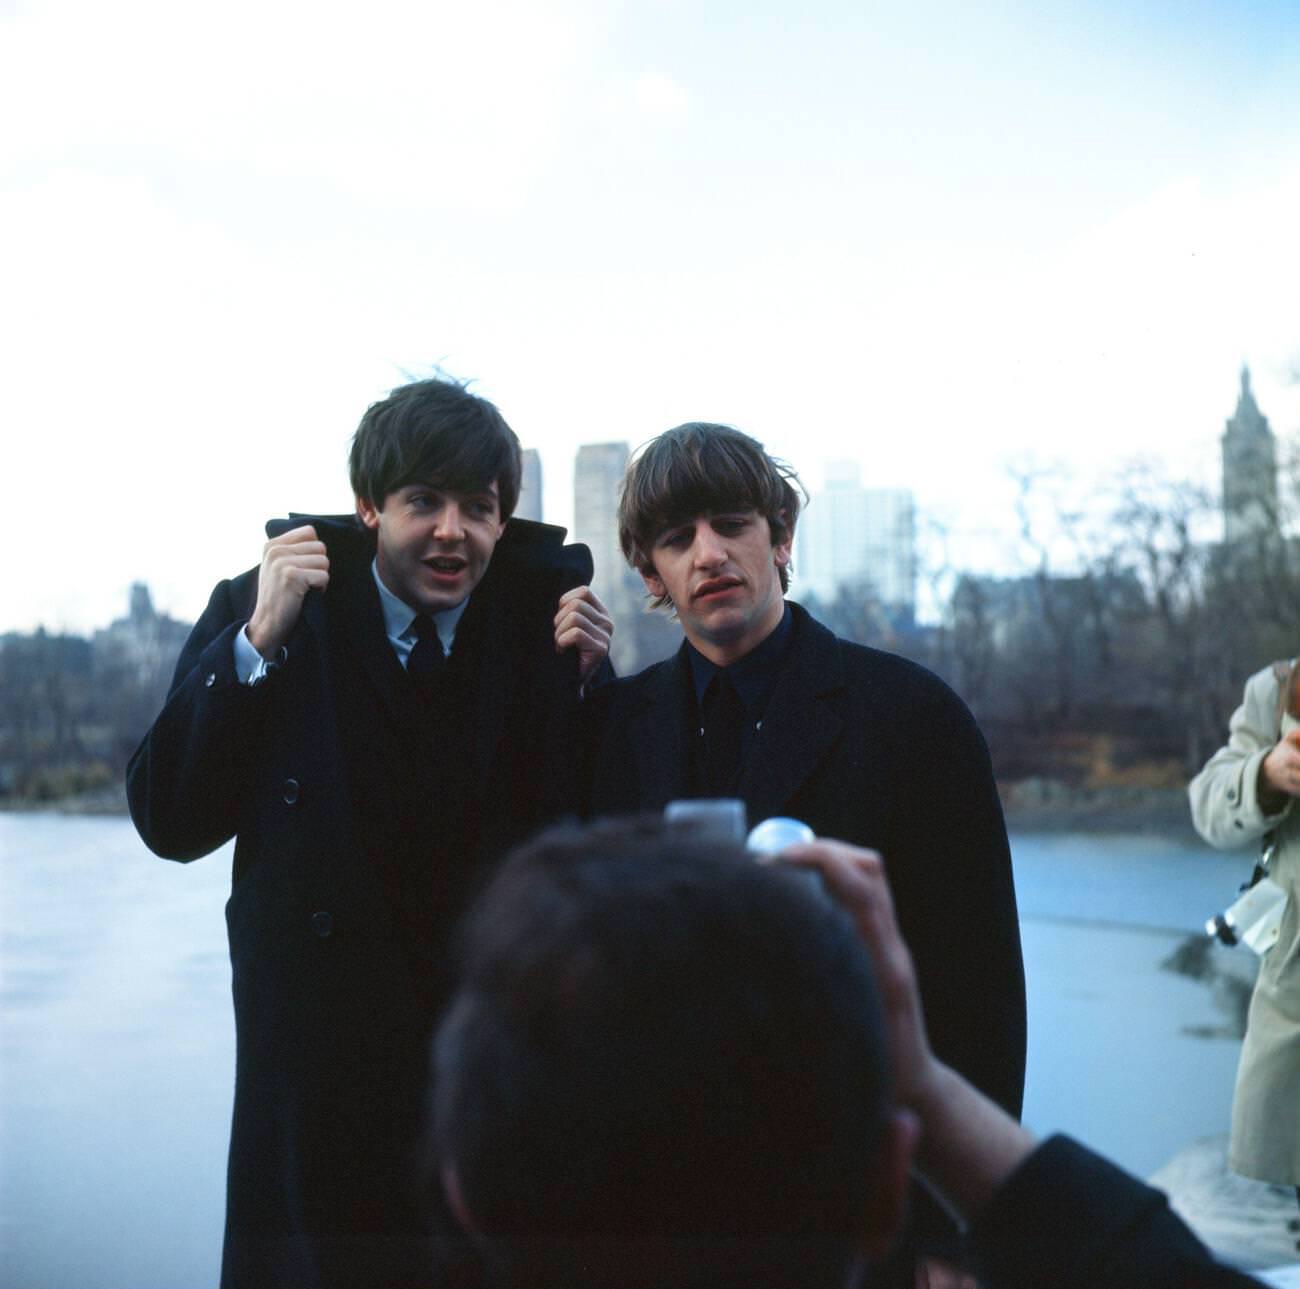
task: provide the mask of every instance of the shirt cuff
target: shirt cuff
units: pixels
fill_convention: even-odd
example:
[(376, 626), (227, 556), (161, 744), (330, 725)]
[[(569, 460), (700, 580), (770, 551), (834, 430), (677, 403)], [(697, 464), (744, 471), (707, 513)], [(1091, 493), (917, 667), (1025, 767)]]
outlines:
[(287, 649), (282, 645), (275, 658), (268, 662), (252, 644), (247, 635), (247, 624), (244, 624), (234, 639), (234, 665), (236, 676), (241, 684), (254, 686), (262, 682), (287, 659)]

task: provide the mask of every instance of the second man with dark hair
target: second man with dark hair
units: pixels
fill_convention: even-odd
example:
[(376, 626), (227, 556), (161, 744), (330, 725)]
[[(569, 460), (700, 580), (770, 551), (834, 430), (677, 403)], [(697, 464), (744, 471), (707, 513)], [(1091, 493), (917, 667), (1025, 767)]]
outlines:
[(885, 855), (905, 937), (912, 947), (936, 1053), (1014, 1115), (1020, 1111), (1025, 1059), (1025, 995), (1015, 896), (1006, 833), (984, 740), (965, 704), (935, 676), (903, 658), (840, 640), (785, 596), (800, 502), (796, 476), (748, 436), (728, 426), (691, 422), (664, 433), (644, 447), (629, 466), (620, 505), (621, 546), (657, 604), (672, 607), (686, 638), (676, 656), (600, 691), (591, 809), (598, 816), (657, 810), (677, 798), (743, 798), (750, 826), (770, 816), (794, 816), (823, 836), (837, 837)]

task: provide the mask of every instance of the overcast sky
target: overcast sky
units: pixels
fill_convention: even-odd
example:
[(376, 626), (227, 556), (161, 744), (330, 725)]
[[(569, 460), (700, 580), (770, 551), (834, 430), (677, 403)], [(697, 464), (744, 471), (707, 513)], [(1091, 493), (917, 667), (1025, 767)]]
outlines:
[(1300, 10), (1293, 0), (945, 0), (756, 2), (334, 3), (289, 0), (0, 0), (0, 331), (7, 496), (0, 629), (88, 629), (122, 613), (129, 582), (147, 579), (161, 607), (191, 618), (215, 580), (257, 562), (265, 518), (291, 510), (350, 509), (344, 455), (364, 406), (435, 361), (476, 383), (544, 459), (547, 519), (569, 525), (572, 455), (580, 442), (644, 438), (687, 418), (730, 420), (794, 461), (815, 491), (827, 458), (858, 457), (867, 483), (911, 486), (924, 512), (952, 525), (956, 558), (989, 567), (1009, 554), (1008, 462), (1066, 462), (1082, 477), (1139, 453), (1210, 480), (1245, 359), (1263, 409), (1283, 437), (1300, 429)]

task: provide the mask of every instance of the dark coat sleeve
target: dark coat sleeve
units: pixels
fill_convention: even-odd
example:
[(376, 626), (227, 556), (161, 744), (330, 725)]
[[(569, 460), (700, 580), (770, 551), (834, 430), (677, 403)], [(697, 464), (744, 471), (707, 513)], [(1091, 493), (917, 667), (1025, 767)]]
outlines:
[(1165, 1196), (1068, 1138), (1056, 1136), (1044, 1143), (1019, 1167), (971, 1229), (971, 1247), (983, 1285), (990, 1289), (1014, 1286), (1018, 1289), (1212, 1289), (1245, 1289), (1260, 1283), (1215, 1261), (1184, 1223), (1170, 1210)]
[(247, 617), (254, 593), (255, 573), (219, 583), (182, 650), (165, 705), (127, 765), (127, 795), (131, 816), (144, 842), (163, 858), (189, 861), (211, 852), (234, 835), (264, 706), (262, 692), (239, 682), (234, 669), (234, 638)]
[(929, 681), (898, 745), (894, 800), (885, 857), (900, 912), (901, 928), (913, 952), (929, 1028), (937, 1053), (1011, 1113), (1018, 1116), (1022, 1106), (1026, 1048), (1026, 1004), (1018, 915), (1007, 835), (986, 744), (966, 704), (934, 677)]

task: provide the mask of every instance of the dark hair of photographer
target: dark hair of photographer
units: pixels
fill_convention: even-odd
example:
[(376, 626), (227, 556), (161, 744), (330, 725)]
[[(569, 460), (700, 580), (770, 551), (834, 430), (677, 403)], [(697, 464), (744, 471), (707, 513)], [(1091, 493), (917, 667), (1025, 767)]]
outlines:
[(467, 926), (461, 989), (436, 1038), (434, 1148), (499, 1282), (523, 1286), (813, 1285), (840, 1282), (856, 1257), (889, 1099), (886, 1043), (868, 955), (846, 915), (813, 893), (803, 875), (757, 865), (741, 850), (701, 844), (650, 820), (550, 831), (508, 861)]

